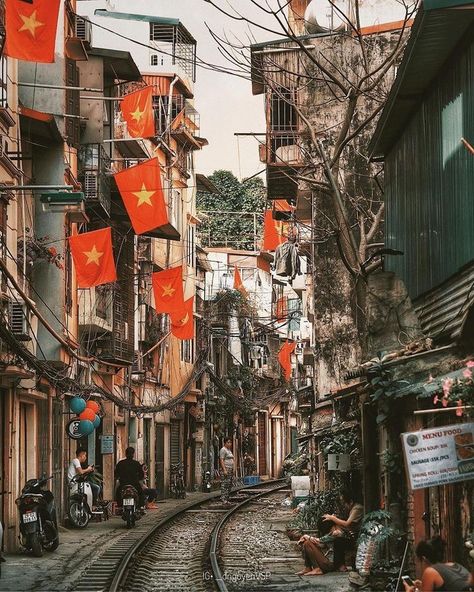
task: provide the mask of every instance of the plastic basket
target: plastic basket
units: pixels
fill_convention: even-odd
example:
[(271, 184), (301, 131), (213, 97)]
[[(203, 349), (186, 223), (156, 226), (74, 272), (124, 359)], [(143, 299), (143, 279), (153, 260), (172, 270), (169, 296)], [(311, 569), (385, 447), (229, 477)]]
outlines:
[(251, 485), (256, 485), (260, 483), (260, 476), (256, 475), (257, 476), (245, 476), (243, 479), (243, 483), (248, 486)]

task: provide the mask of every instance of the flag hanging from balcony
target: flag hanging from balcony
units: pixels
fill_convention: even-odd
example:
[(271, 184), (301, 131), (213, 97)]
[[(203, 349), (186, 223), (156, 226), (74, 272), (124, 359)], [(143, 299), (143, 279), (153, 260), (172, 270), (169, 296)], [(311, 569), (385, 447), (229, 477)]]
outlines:
[(266, 210), (264, 218), (264, 226), (263, 249), (265, 251), (273, 251), (281, 244), (285, 242), (285, 238), (283, 234), (283, 224), (280, 222), (278, 222), (273, 219), (272, 210)]
[(114, 175), (120, 193), (135, 233), (139, 235), (168, 223), (168, 218), (162, 186), (160, 165), (157, 158), (153, 158), (142, 163), (124, 170)]
[(117, 277), (115, 264), (113, 255), (111, 227), (80, 234), (69, 237), (70, 248), (76, 271), (77, 281), (79, 288), (87, 288), (116, 281)]
[(234, 290), (238, 290), (242, 295), (243, 296), (248, 296), (248, 293), (246, 289), (243, 284), (239, 270), (237, 266), (234, 266), (234, 279), (233, 288)]
[(170, 268), (160, 272), (156, 272), (152, 274), (152, 281), (155, 300), (155, 308), (158, 313), (179, 313), (183, 310), (184, 304), (182, 266)]
[(192, 297), (185, 301), (181, 310), (170, 314), (171, 330), (172, 335), (182, 340), (189, 340), (194, 338), (194, 324), (193, 309), (194, 297)]
[(278, 360), (283, 370), (283, 374), (286, 381), (290, 381), (292, 365), (291, 362), (291, 356), (294, 351), (296, 347), (296, 342), (291, 342), (287, 340), (285, 344), (281, 348), (278, 354)]
[(60, 4), (60, 0), (6, 0), (5, 15), (6, 38), (5, 42), (4, 53), (11, 57), (26, 61), (46, 63), (54, 62), (56, 34)]
[(153, 87), (149, 86), (129, 94), (124, 97), (120, 104), (123, 118), (126, 122), (129, 135), (134, 138), (148, 138), (156, 136), (152, 94), (153, 96)]

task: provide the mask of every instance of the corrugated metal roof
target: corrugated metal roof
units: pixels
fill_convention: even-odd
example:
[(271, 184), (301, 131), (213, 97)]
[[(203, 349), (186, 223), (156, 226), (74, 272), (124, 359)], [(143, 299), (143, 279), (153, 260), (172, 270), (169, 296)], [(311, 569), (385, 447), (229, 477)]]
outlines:
[(424, 10), (426, 11), (436, 9), (449, 8), (456, 7), (464, 5), (469, 5), (474, 6), (473, 0), (424, 0)]
[(440, 286), (424, 295), (413, 303), (425, 335), (439, 340), (452, 340), (460, 337), (468, 314), (474, 302), (474, 261), (468, 267), (451, 277)]
[(148, 15), (132, 13), (117, 12), (111, 11), (104, 9), (96, 9), (94, 13), (96, 16), (100, 16), (117, 19), (124, 20), (134, 20), (138, 21), (149, 22), (166, 25), (173, 26), (177, 26), (181, 23), (179, 19), (171, 18), (167, 18), (161, 17), (154, 15)]
[(474, 22), (474, 10), (457, 10), (447, 9), (426, 11), (420, 8), (413, 25), (411, 33), (398, 73), (379, 121), (368, 152), (372, 158), (384, 156), (389, 152), (419, 106), (423, 97), (447, 60)]

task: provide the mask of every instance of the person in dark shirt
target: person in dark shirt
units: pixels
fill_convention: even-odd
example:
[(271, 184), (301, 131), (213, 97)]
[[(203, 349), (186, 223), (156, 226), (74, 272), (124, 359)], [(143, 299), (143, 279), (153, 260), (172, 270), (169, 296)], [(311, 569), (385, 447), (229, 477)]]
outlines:
[[(125, 452), (126, 458), (117, 463), (115, 471), (117, 490), (120, 493), (121, 486), (128, 485), (132, 485), (137, 491), (139, 495), (139, 500), (140, 506), (144, 506), (145, 502), (143, 489), (144, 487), (144, 473), (141, 465), (138, 461), (134, 460), (135, 450), (133, 447), (128, 447)], [(120, 501), (120, 495), (117, 495), (117, 499)]]

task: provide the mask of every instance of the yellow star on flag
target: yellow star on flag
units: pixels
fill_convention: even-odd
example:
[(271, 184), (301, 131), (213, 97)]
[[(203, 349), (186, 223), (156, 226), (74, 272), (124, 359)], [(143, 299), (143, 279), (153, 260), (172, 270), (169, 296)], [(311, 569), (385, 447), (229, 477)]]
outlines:
[(37, 28), (45, 25), (45, 23), (40, 22), (37, 18), (37, 12), (35, 9), (30, 16), (23, 15), (19, 15), (23, 22), (22, 26), (19, 30), (19, 32), (25, 31), (29, 31), (34, 38)]
[(163, 292), (162, 297), (169, 296), (173, 296), (173, 295), (176, 290), (177, 289), (172, 288), (171, 284), (170, 284), (166, 286), (163, 286)]
[(148, 191), (144, 183), (142, 183), (142, 187), (140, 191), (138, 192), (133, 192), (133, 196), (134, 195), (138, 198), (137, 207), (139, 207), (144, 204), (146, 204), (152, 206), (153, 204), (150, 198), (154, 195), (155, 191)]
[(87, 260), (86, 265), (93, 263), (97, 264), (99, 267), (100, 263), (99, 259), (103, 256), (104, 252), (98, 252), (95, 244), (94, 244), (91, 250), (87, 252), (85, 250), (84, 254), (87, 256)]
[(132, 119), (133, 119), (138, 123), (141, 119), (143, 116), (145, 111), (140, 111), (140, 107), (141, 106), (137, 105), (137, 109), (133, 112), (131, 113)]

